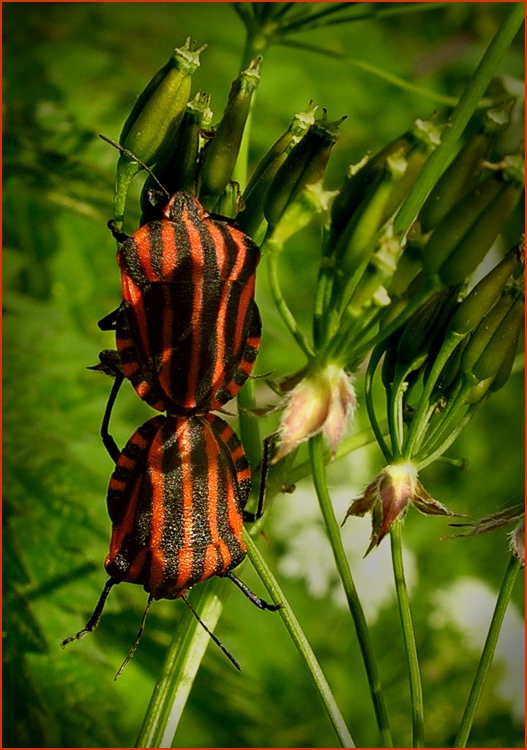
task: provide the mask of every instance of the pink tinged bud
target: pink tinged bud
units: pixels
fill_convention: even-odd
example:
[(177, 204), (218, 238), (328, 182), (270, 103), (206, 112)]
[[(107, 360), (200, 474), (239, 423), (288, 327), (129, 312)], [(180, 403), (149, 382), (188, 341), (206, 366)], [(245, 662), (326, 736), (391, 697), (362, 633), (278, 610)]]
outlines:
[(517, 525), (510, 535), (510, 545), (511, 553), (520, 560), (521, 567), (525, 567), (525, 520), (523, 516)]
[(411, 462), (386, 466), (377, 477), (366, 489), (363, 496), (354, 501), (348, 510), (344, 522), (351, 515), (362, 516), (370, 511), (372, 515), (372, 533), (369, 546), (366, 555), (375, 547), (379, 545), (382, 540), (390, 530), (395, 521), (403, 519), (411, 503), (422, 513), (429, 515), (456, 515), (428, 494), (418, 479), (417, 471), (415, 465)]
[(279, 429), (279, 448), (273, 459), (274, 464), (305, 441), (322, 431), (328, 441), (333, 457), (356, 407), (355, 391), (349, 375), (342, 369), (334, 365), (328, 365), (325, 369), (314, 372), (296, 384), (288, 396)]

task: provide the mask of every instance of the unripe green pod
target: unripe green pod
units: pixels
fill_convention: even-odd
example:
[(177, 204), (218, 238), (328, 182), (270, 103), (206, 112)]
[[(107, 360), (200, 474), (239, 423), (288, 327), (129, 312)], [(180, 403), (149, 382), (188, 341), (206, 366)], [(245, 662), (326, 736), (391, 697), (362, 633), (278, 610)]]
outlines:
[(468, 277), (480, 263), (505, 225), (508, 219), (517, 205), (523, 192), (523, 186), (513, 180), (505, 184), (501, 191), (479, 217), (439, 270), (439, 278), (446, 284), (457, 283)]
[(467, 334), (475, 328), (496, 302), (504, 288), (507, 281), (518, 264), (518, 248), (514, 247), (508, 252), (499, 264), (494, 267), (473, 289), (461, 303), (451, 319), (448, 330), (462, 335)]
[(423, 304), (410, 319), (404, 328), (398, 343), (397, 352), (398, 363), (408, 366), (423, 355), (430, 353), (437, 348), (437, 342), (442, 343), (448, 319), (454, 305), (456, 305), (460, 287), (441, 289)]
[(468, 140), (437, 182), (422, 207), (418, 218), (424, 233), (428, 232), (438, 225), (450, 210), (464, 197), (474, 190), (478, 183), (483, 169), (483, 161), (487, 159), (499, 134), (509, 121), (509, 115), (512, 105), (510, 100), (487, 111), (486, 115), (479, 132), (474, 135)]
[(238, 156), (245, 126), (250, 110), (252, 97), (257, 88), (260, 81), (260, 73), (259, 68), (262, 58), (257, 56), (251, 63), (248, 69), (241, 71), (238, 77), (232, 84), (227, 104), (212, 140), (205, 149), (201, 171), (201, 195), (214, 197), (220, 195), (231, 178)]
[(482, 399), (491, 387), (494, 377), (490, 376), (484, 380), (481, 380), (473, 385), (471, 389), (467, 391), (462, 403), (471, 405), (476, 403)]
[(190, 36), (183, 47), (175, 49), (171, 58), (156, 74), (140, 95), (124, 125), (119, 143), (149, 167), (164, 156), (166, 148), (173, 140), (184, 114), (190, 92), (192, 74), (200, 64), (199, 55), (206, 45), (195, 51), (190, 50)]
[(503, 188), (503, 182), (493, 174), (487, 179), (481, 183), (476, 190), (455, 206), (435, 229), (423, 250), (422, 261), (424, 271), (429, 275), (437, 273), (484, 211), (492, 202)]
[(397, 188), (401, 193), (395, 192), (393, 198), (387, 206), (386, 219), (404, 196), (408, 187), (416, 177), (421, 168), (417, 166), (420, 159), (419, 154), (428, 154), (439, 142), (439, 130), (432, 119), (425, 121), (417, 120), (412, 129), (388, 144), (361, 166), (362, 162), (351, 169), (333, 203), (331, 213), (331, 232), (335, 242), (339, 237), (365, 197), (366, 192), (371, 196), (370, 188), (373, 190), (385, 171), (387, 159), (395, 154), (405, 157), (411, 165), (407, 175), (402, 178), (402, 183)]
[(288, 129), (274, 144), (257, 165), (243, 194), (245, 205), (244, 209), (236, 219), (241, 230), (253, 236), (264, 220), (263, 205), (266, 194), (278, 170), (283, 163), (294, 146), (300, 141), (314, 121), (314, 116), (317, 106), (310, 103), (306, 111), (295, 115)]
[[(181, 190), (195, 192), (196, 172), (200, 141), (200, 131), (207, 128), (210, 124), (212, 113), (209, 107), (210, 101), (210, 95), (204, 92), (197, 92), (196, 96), (187, 105), (185, 114), (176, 138), (176, 143), (169, 158), (165, 161), (158, 163), (153, 170), (154, 175), (170, 196)], [(150, 174), (146, 180), (141, 193), (141, 208), (143, 212), (141, 219), (141, 225), (155, 218), (159, 212), (151, 203), (150, 199), (151, 191), (158, 192), (159, 185)]]
[(256, 166), (253, 172), (245, 190), (243, 196), (246, 201), (256, 184), (264, 174), (267, 175), (270, 167), (275, 165), (278, 158), (288, 153), (292, 146), (299, 142), (301, 138), (305, 135), (310, 126), (314, 124), (315, 113), (318, 107), (311, 100), (305, 111), (295, 114), (287, 129), (260, 160)]
[(516, 341), (521, 327), (523, 326), (525, 314), (525, 304), (523, 299), (516, 299), (516, 300), (492, 337), (487, 346), (475, 365), (472, 370), (473, 374), (480, 380), (484, 380), (496, 374), (504, 360), (506, 359), (510, 349)]
[(490, 391), (494, 393), (501, 389), (507, 382), (511, 374), (515, 359), (520, 335), (520, 328), (519, 328), (516, 336), (503, 359), (503, 360), (495, 376), (492, 381), (490, 388)]
[(341, 235), (335, 250), (337, 272), (345, 278), (351, 277), (357, 269), (371, 254), (375, 248), (374, 241), (383, 221), (386, 206), (394, 186), (404, 175), (406, 167), (406, 161), (401, 155), (396, 153), (388, 157), (384, 172), (380, 180), (371, 185), (369, 194), (361, 204)]
[(295, 200), (305, 186), (319, 182), (324, 175), (331, 151), (338, 138), (338, 127), (344, 118), (334, 122), (328, 122), (325, 110), (323, 118), (312, 125), (302, 139), (292, 149), (283, 163), (278, 170), (268, 191), (264, 204), (264, 215), (270, 226), (276, 226), (289, 203)]
[[(459, 372), (462, 354), (468, 339), (465, 339), (459, 343), (448, 358), (436, 382), (435, 387), (441, 391), (446, 391), (453, 382)], [(433, 360), (430, 359), (428, 371), (430, 371), (433, 365)]]
[(514, 299), (512, 295), (505, 293), (500, 298), (471, 335), (466, 346), (461, 360), (460, 369), (463, 374), (467, 375), (473, 372), (476, 365), (495, 333), (513, 305)]

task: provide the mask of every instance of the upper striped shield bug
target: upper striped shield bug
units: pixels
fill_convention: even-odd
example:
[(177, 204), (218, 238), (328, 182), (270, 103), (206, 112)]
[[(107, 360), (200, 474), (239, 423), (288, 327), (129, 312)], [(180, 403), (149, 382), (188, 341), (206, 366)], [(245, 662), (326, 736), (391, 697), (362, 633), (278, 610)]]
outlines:
[[(247, 556), (243, 536), (243, 520), (256, 520), (262, 513), (267, 460), (262, 468), (262, 482), (257, 513), (253, 514), (245, 512), (251, 485), (251, 473), (242, 445), (231, 427), (222, 419), (212, 414), (202, 416), (180, 417), (154, 417), (141, 426), (132, 436), (121, 453), (110, 481), (107, 500), (112, 526), (110, 549), (105, 561), (105, 568), (110, 577), (85, 628), (64, 641), (62, 645), (83, 637), (97, 627), (108, 595), (113, 585), (123, 582), (141, 584), (149, 594), (149, 600), (183, 598), (192, 586), (216, 575), (230, 578), (260, 609), (277, 610), (279, 605), (270, 605), (253, 593), (232, 571)], [(137, 638), (129, 656), (136, 650)]]
[(121, 271), (122, 302), (118, 310), (100, 321), (99, 326), (104, 330), (115, 329), (121, 370), (116, 376), (128, 378), (141, 398), (158, 410), (181, 416), (205, 413), (220, 408), (236, 394), (251, 372), (259, 347), (261, 328), (259, 312), (254, 299), (256, 270), (260, 257), (259, 248), (247, 234), (207, 213), (196, 197), (187, 192), (178, 192), (169, 199), (160, 219), (150, 221), (128, 236), (109, 225), (119, 243), (117, 258)]

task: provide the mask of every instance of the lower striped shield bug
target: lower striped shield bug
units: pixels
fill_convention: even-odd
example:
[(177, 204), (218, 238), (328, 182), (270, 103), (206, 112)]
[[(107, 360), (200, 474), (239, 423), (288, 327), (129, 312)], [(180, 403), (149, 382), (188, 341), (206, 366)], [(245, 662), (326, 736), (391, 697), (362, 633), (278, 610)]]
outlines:
[[(110, 481), (107, 500), (112, 526), (110, 549), (105, 561), (105, 569), (110, 576), (93, 613), (84, 629), (63, 641), (62, 645), (81, 638), (97, 627), (109, 592), (114, 585), (123, 582), (141, 584), (149, 595), (148, 607), (152, 600), (185, 598), (185, 594), (195, 585), (216, 575), (231, 579), (259, 608), (275, 611), (280, 605), (269, 604), (252, 592), (232, 571), (247, 556), (243, 536), (243, 520), (255, 520), (262, 515), (267, 459), (262, 467), (262, 482), (257, 512), (253, 514), (245, 512), (251, 485), (251, 473), (242, 445), (233, 430), (223, 419), (210, 413), (203, 416), (181, 417), (154, 417), (141, 426), (132, 436), (121, 453)], [(134, 652), (144, 625), (144, 618), (140, 631), (126, 661)]]

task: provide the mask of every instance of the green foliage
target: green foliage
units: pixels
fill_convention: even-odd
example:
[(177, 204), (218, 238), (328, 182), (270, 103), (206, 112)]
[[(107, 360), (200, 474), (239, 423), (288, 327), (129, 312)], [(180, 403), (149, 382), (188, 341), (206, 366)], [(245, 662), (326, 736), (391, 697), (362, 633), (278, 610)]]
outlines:
[[(140, 649), (117, 684), (112, 678), (136, 632), (147, 597), (134, 586), (117, 586), (97, 633), (61, 652), (59, 642), (84, 624), (102, 590), (109, 529), (104, 497), (112, 466), (98, 435), (109, 387), (107, 378), (86, 370), (113, 338), (97, 330), (96, 322), (117, 306), (120, 292), (114, 245), (105, 223), (111, 217), (115, 153), (96, 137), (99, 132), (116, 138), (138, 92), (186, 35), (208, 45), (192, 85), (210, 91), (217, 123), (243, 52), (243, 27), (226, 3), (26, 3), (23, 24), (16, 4), (4, 4), (4, 98), (4, 747), (126, 747), (134, 744), (170, 642), (183, 620), (182, 603), (159, 602), (153, 607)], [(348, 114), (328, 167), (327, 184), (332, 190), (342, 183), (348, 165), (385, 145), (434, 108), (433, 95), (458, 97), (510, 6), (498, 3), (459, 3), (408, 12), (405, 3), (392, 4), (393, 15), (382, 17), (383, 4), (349, 4), (349, 13), (379, 11), (379, 17), (303, 31), (286, 39), (326, 48), (333, 56), (272, 45), (265, 57), (253, 115), (249, 162), (254, 165), (311, 98), (328, 108), (332, 118)], [(239, 676), (216, 649), (210, 647), (194, 684), (174, 743), (184, 747), (334, 747), (335, 735), (307, 670), (277, 616), (259, 612), (234, 591), (216, 632), (244, 667)], [(497, 592), (508, 557), (505, 533), (440, 542), (450, 531), (445, 520), (428, 520), (411, 512), (404, 528), (404, 542), (413, 554), (418, 575), (410, 596), (425, 690), (427, 745), (452, 745), (482, 644), (470, 648), (452, 623), (436, 628), (429, 623), (435, 593), (461, 577), (475, 577)], [(453, 459), (470, 458), (469, 472), (442, 461), (425, 468), (422, 479), (449, 508), (481, 517), (517, 500), (522, 482), (522, 381), (515, 373), (504, 389), (492, 397), (448, 453)], [(280, 564), (293, 549), (295, 528), (285, 517), (296, 496), (282, 495), (276, 499), (271, 530), (283, 521), (283, 533), (269, 533), (266, 555), (305, 631), (357, 742), (374, 747), (379, 741), (361, 657), (349, 615), (327, 589), (317, 597), (309, 596), (308, 548), (302, 576), (280, 574)], [(372, 617), (371, 636), (397, 745), (410, 744), (407, 679), (393, 598)], [(282, 292), (303, 332), (310, 329), (319, 259), (316, 231), (305, 229), (290, 241), (279, 259)], [(305, 364), (273, 304), (266, 265), (262, 263), (257, 286), (265, 333), (256, 373), (286, 375)], [(506, 700), (496, 698), (500, 666), (491, 673), (470, 740), (475, 747), (521, 747), (524, 735)], [(383, 465), (378, 450), (365, 450), (359, 463), (334, 464), (328, 482), (346, 496), (339, 523), (349, 502)], [(120, 446), (152, 412), (128, 388), (120, 395), (111, 430)], [(338, 59), (338, 54), (368, 63), (431, 92), (431, 99)], [(516, 39), (498, 72), (521, 79), (523, 50)], [(320, 517), (309, 517), (309, 493), (299, 486), (298, 517), (323, 538)], [(242, 576), (253, 589), (262, 585), (247, 564)], [(275, 429), (276, 417), (262, 418), (262, 435)], [(521, 609), (523, 592), (517, 585), (512, 600)], [(365, 409), (360, 410), (357, 422), (366, 428)], [(331, 547), (322, 540), (325, 559), (331, 558)], [(261, 401), (273, 398), (262, 384)]]

